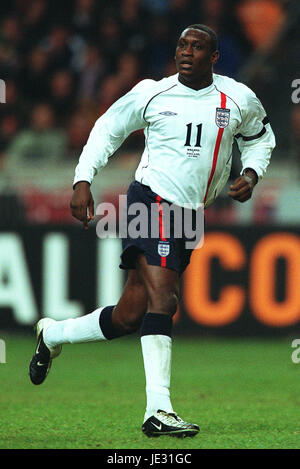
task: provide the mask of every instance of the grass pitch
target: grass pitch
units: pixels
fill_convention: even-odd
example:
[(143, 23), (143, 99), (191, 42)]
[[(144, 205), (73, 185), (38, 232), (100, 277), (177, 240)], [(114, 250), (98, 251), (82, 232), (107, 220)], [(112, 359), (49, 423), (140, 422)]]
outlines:
[(63, 352), (53, 363), (49, 376), (41, 386), (32, 386), (28, 376), (28, 367), (36, 342), (34, 337), (1, 335), (6, 341), (6, 364), (0, 364), (0, 448), (61, 448), (130, 449), (255, 448), (300, 448), (300, 421), (299, 417), (300, 395), (300, 364), (293, 364), (291, 360), (291, 339), (269, 340), (248, 340), (188, 338), (174, 338), (171, 394), (174, 407), (182, 418), (199, 424), (200, 432), (195, 438), (178, 439), (166, 437), (151, 439), (142, 434), (141, 427), (145, 406), (145, 382), (142, 355), (138, 336), (107, 342), (63, 346)]

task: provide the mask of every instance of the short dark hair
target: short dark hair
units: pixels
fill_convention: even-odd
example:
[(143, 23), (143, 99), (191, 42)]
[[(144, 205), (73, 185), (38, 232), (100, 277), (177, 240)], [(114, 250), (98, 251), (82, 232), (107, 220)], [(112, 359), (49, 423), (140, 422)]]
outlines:
[(184, 30), (189, 29), (196, 29), (205, 32), (210, 36), (211, 48), (212, 52), (216, 51), (218, 48), (218, 37), (215, 31), (209, 27), (203, 24), (194, 24), (186, 27)]

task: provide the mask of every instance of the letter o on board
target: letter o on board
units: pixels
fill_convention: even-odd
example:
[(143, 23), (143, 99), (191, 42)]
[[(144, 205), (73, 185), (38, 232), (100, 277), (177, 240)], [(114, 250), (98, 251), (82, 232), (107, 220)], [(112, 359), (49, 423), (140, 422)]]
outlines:
[(245, 265), (245, 252), (243, 247), (237, 238), (227, 233), (217, 233), (213, 232), (205, 235), (205, 241), (203, 247), (194, 251), (192, 255), (190, 264), (185, 272), (183, 286), (183, 293), (184, 303), (188, 314), (197, 323), (209, 326), (222, 326), (231, 323), (239, 317), (243, 309), (245, 298), (245, 288), (235, 285), (228, 285), (223, 287), (218, 301), (212, 301), (209, 296), (210, 276), (210, 262), (212, 257), (218, 257), (222, 266), (226, 270), (240, 270)]
[[(300, 240), (299, 236), (289, 233), (280, 232), (268, 235), (262, 238), (256, 245), (251, 256), (250, 275), (250, 305), (254, 315), (258, 319), (263, 323), (270, 326), (281, 327), (288, 326), (293, 324), (300, 320)], [(277, 301), (275, 297), (275, 263), (279, 257), (283, 257), (286, 262), (286, 299), (282, 302)]]

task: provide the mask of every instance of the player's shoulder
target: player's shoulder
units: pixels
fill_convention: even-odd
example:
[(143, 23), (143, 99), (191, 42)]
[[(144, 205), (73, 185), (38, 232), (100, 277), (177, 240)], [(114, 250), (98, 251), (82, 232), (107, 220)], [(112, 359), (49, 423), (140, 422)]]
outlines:
[(247, 105), (248, 102), (256, 98), (255, 93), (248, 86), (243, 83), (236, 80), (230, 77), (217, 74), (214, 74), (213, 77), (216, 88), (220, 91), (224, 92), (227, 96), (233, 100), (240, 106)]
[(142, 80), (133, 87), (132, 91), (143, 95), (148, 96), (154, 95), (171, 87), (176, 84), (176, 75), (172, 75), (174, 76), (167, 77), (157, 81), (153, 79), (146, 79)]

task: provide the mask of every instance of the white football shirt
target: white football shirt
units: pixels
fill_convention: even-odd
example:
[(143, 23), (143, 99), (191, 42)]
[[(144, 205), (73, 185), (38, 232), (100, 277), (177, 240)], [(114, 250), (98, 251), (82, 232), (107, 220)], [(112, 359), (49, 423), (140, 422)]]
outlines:
[(247, 168), (253, 168), (260, 179), (266, 171), (275, 143), (274, 135), (263, 107), (253, 91), (243, 84), (224, 76), (213, 74), (213, 82), (210, 86), (197, 91), (180, 83), (177, 74), (159, 81), (144, 80), (139, 83), (129, 92), (114, 103), (96, 122), (84, 147), (75, 171), (74, 183), (85, 180), (91, 183), (95, 175), (106, 164), (109, 157), (118, 149), (129, 134), (138, 129), (144, 129), (145, 139), (145, 148), (135, 175), (136, 180), (148, 186), (165, 200), (180, 206), (187, 204), (196, 209), (202, 204), (209, 205), (218, 195), (226, 183), (230, 174), (233, 142), (236, 137), (241, 154), (242, 171)]

